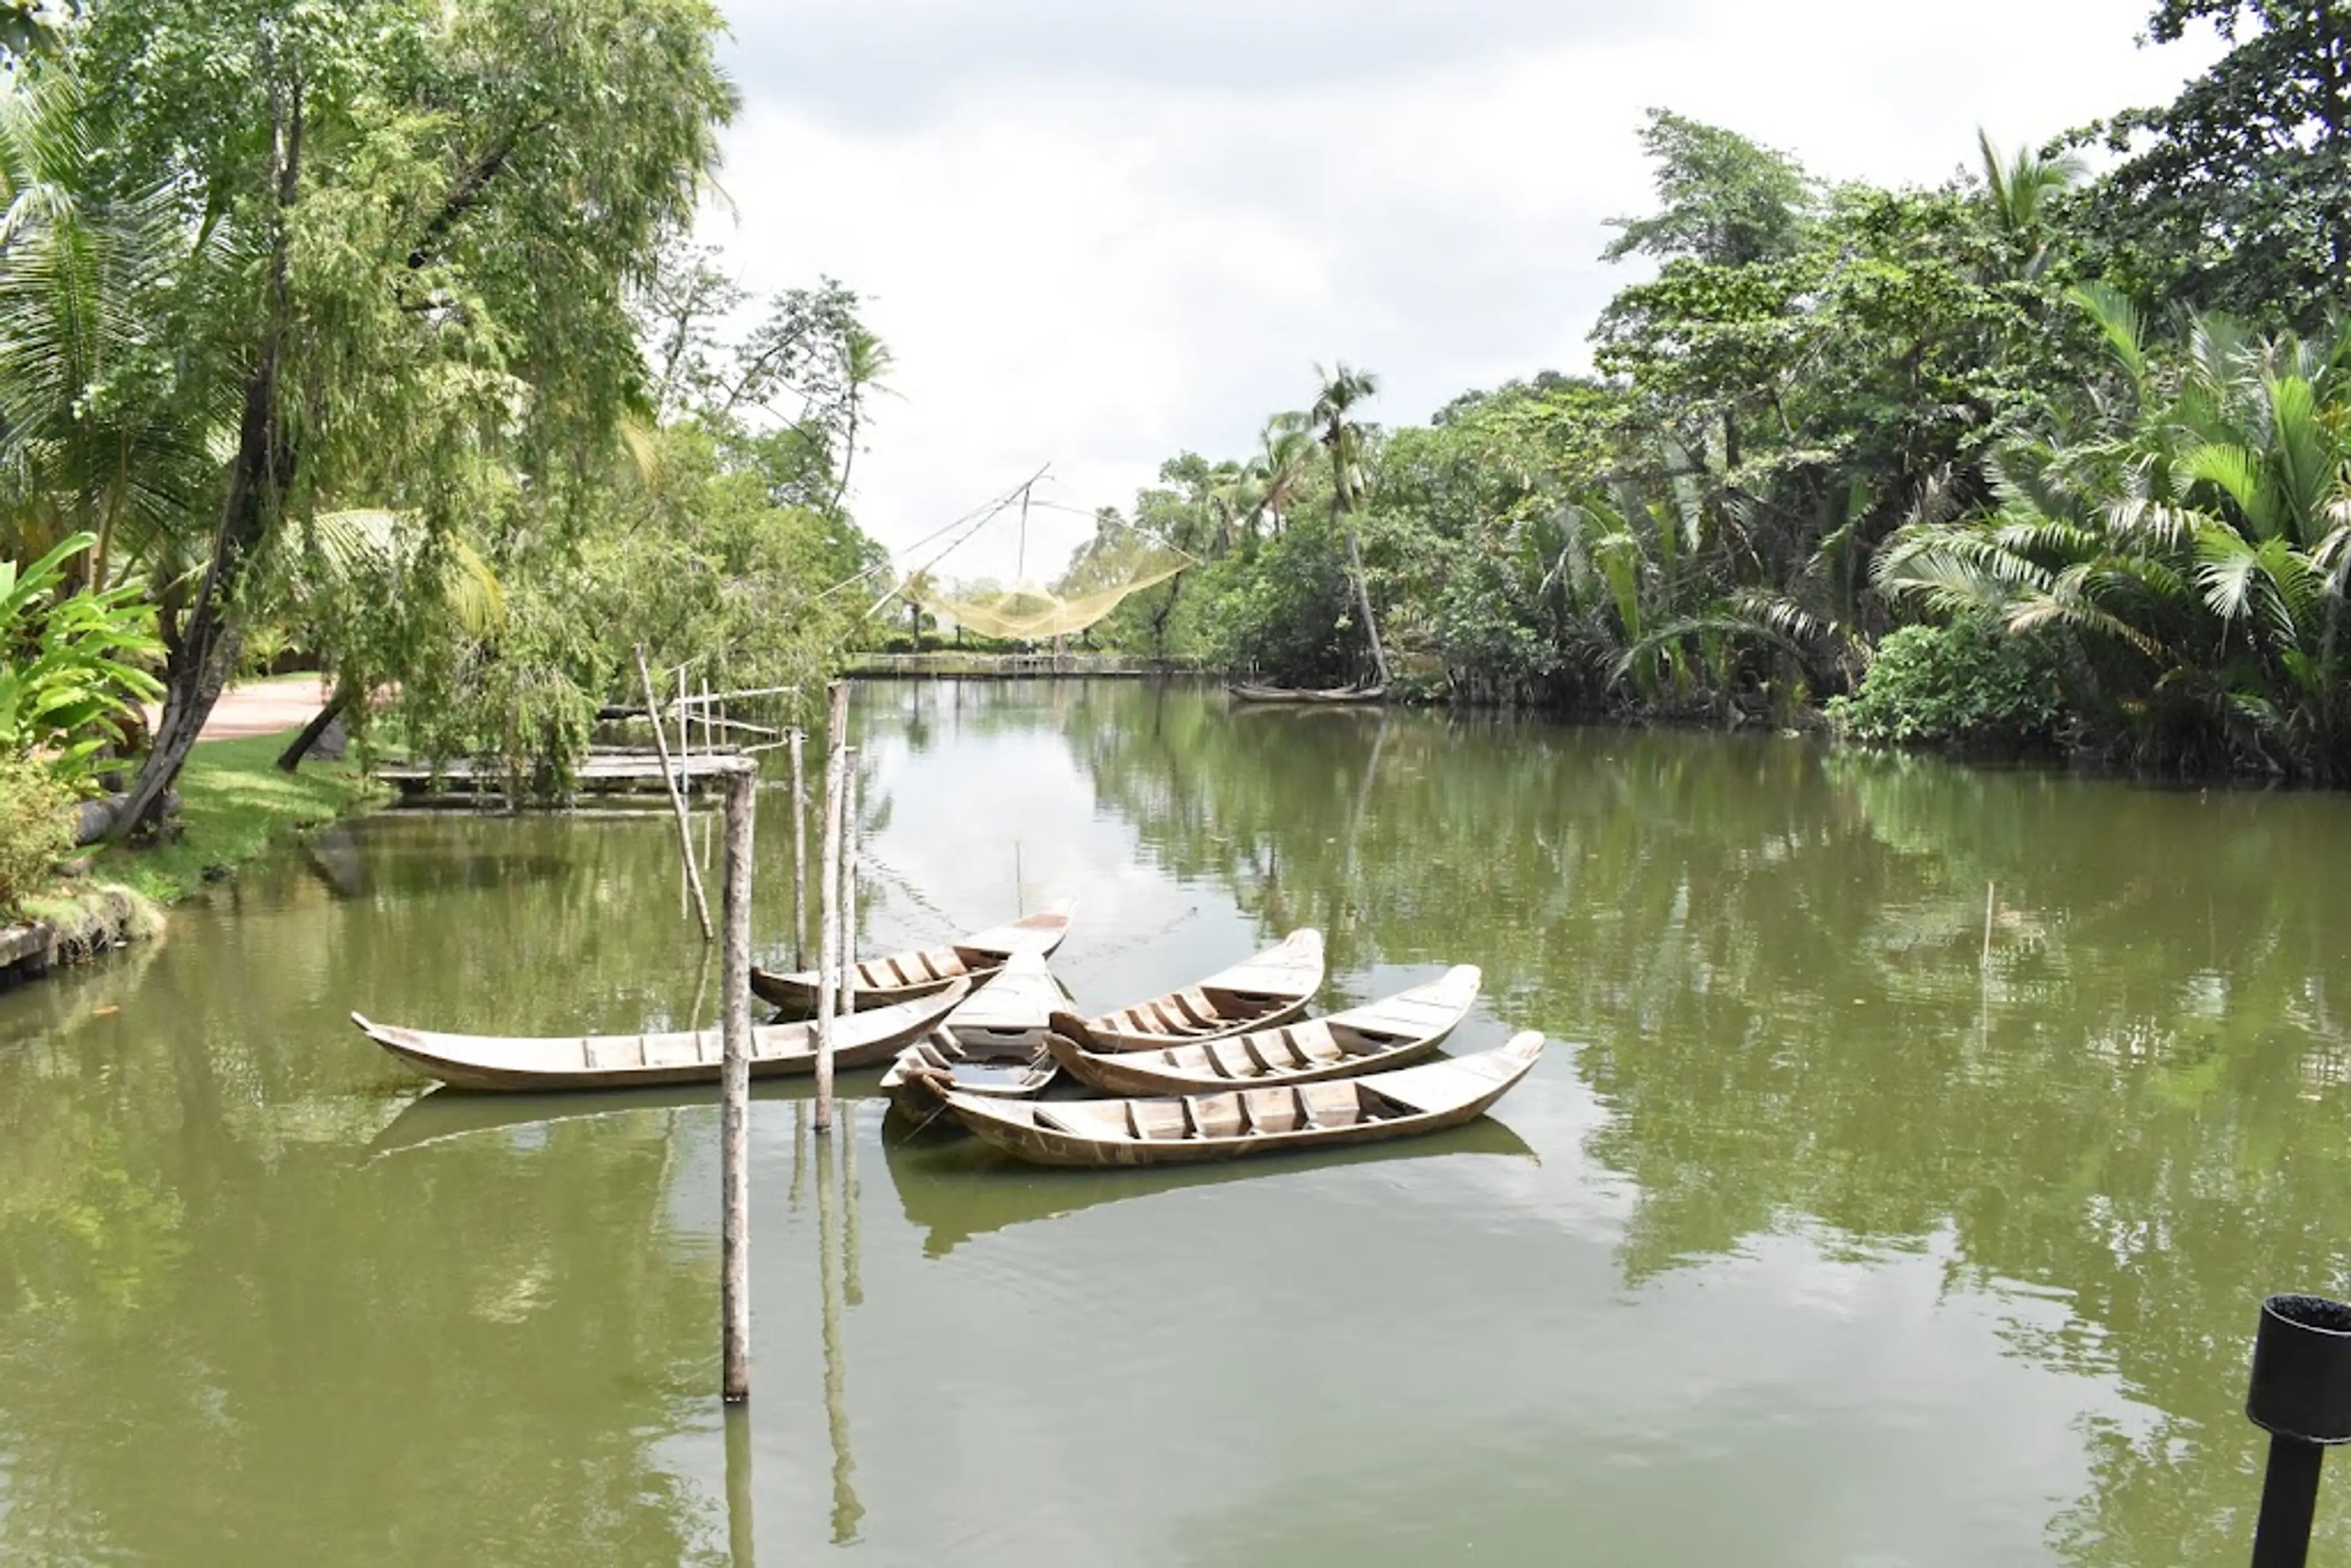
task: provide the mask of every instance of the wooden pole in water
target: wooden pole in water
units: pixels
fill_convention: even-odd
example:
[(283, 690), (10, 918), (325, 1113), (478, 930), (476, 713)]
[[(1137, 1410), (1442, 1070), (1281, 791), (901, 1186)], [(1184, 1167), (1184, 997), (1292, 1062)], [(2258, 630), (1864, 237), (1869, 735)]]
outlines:
[(820, 1135), (830, 1134), (833, 1095), (833, 1049), (836, 989), (840, 967), (838, 904), (842, 827), (844, 693), (837, 682), (833, 688), (833, 724), (828, 740), (820, 882), (819, 963), (817, 970), (817, 998), (814, 1131)]
[(846, 1017), (856, 1010), (857, 968), (856, 892), (860, 781), (858, 772), (859, 748), (846, 746), (843, 749), (843, 821), (840, 915), (842, 926), (840, 940), (839, 1011)]
[(694, 852), (685, 802), (678, 776), (673, 769), (670, 754), (658, 707), (658, 700), (641, 644), (634, 652), (645, 694), (665, 783), (673, 804), (687, 879), (705, 942), (714, 941), (714, 931), (705, 892)]
[(806, 893), (806, 852), (808, 800), (804, 767), (804, 731), (795, 727), (788, 736), (791, 771), (793, 821), (793, 968), (804, 972), (809, 965), (806, 953), (808, 920)]
[(757, 773), (745, 766), (726, 775), (725, 797), (726, 832), (723, 884), (722, 1011), (723, 1067), (721, 1101), (723, 1396), (726, 1402), (741, 1402), (749, 1393), (749, 1299), (748, 1294), (747, 1129), (751, 1036), (749, 976), (751, 890)]

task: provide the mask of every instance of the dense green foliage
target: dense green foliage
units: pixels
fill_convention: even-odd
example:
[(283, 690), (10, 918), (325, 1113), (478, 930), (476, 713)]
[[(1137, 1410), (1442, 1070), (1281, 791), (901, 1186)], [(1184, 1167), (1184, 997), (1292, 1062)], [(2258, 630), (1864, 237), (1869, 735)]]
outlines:
[(134, 660), (161, 652), (149, 607), (140, 603), (137, 587), (61, 592), (71, 562), (96, 544), (93, 535), (75, 535), (22, 570), (15, 561), (0, 560), (0, 758), (14, 761), (37, 756), (63, 788), (82, 787), (101, 766), (109, 726), (139, 719), (139, 700), (160, 694), (160, 685)]
[(735, 96), (715, 64), (718, 11), (705, 0), (365, 0), (360, 4), (104, 0), (45, 30), (0, 32), (13, 62), (0, 87), (0, 553), (29, 558), (78, 531), (97, 539), (77, 569), (89, 585), (146, 598), (161, 619), (164, 711), (133, 796), (137, 815), (158, 805), (225, 682), (256, 655), (319, 663), (363, 733), (372, 692), (399, 691), (391, 734), (434, 754), (496, 758), (518, 774), (559, 780), (600, 706), (635, 695), (634, 649), (664, 664), (693, 660), (745, 685), (809, 681), (840, 648), (852, 616), (817, 596), (877, 559), (843, 509), (860, 425), (889, 360), (839, 284), (787, 292), (738, 344), (717, 330), (747, 303), (709, 255), (684, 248)]
[(1912, 625), (1898, 629), (1882, 642), (1865, 678), (1852, 697), (1832, 698), (1827, 710), (1843, 734), (1865, 743), (1889, 745), (1944, 745), (1972, 751), (2025, 752), (2049, 749), (2057, 743), (2064, 707), (2064, 670), (2045, 636), (2006, 636), (1989, 615), (1964, 612), (1940, 625)]
[[(1113, 643), (1318, 685), (1393, 658), (1403, 686), (1469, 703), (1541, 704), (1579, 714), (1780, 723), (1858, 687), (1846, 731), (1877, 740), (2091, 748), (2138, 768), (2344, 779), (2346, 668), (2336, 640), (2346, 572), (2350, 411), (2333, 348), (2351, 195), (2340, 140), (2351, 10), (2336, 1), (2166, 0), (2150, 25), (2157, 42), (2217, 23), (2232, 47), (2171, 106), (2130, 111), (2071, 140), (2109, 140), (2125, 156), (2093, 180), (2074, 156), (1979, 144), (1974, 173), (1923, 190), (1831, 183), (1731, 131), (1659, 110), (1642, 134), (1656, 168), (1656, 209), (1621, 220), (1604, 256), (1654, 263), (1603, 309), (1592, 336), (1595, 378), (1543, 375), (1457, 399), (1425, 426), (1371, 427), (1355, 393), (1347, 479), (1270, 459), (1274, 441), (1321, 424), (1307, 413), (1273, 416), (1266, 453), (1242, 463), (1179, 456), (1125, 518), (1208, 562), (1102, 629)], [(1293, 521), (1325, 510), (1346, 528), (1321, 538)]]
[(55, 863), (70, 851), (73, 840), (67, 811), (72, 797), (67, 787), (38, 760), (26, 755), (0, 754), (0, 922), (16, 914), (26, 895), (45, 884)]

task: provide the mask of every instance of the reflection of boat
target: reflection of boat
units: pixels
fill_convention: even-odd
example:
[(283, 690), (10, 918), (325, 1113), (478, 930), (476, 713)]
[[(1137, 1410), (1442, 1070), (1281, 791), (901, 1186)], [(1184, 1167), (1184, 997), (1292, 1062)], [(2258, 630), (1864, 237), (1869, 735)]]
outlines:
[[(506, 1091), (634, 1087), (717, 1081), (722, 1069), (723, 1045), (720, 1030), (624, 1035), (518, 1038), (441, 1033), (376, 1024), (354, 1011), (352, 1020), (365, 1034), (419, 1071), (460, 1089)], [(833, 1064), (843, 1071), (880, 1065), (909, 1041), (925, 1033), (963, 1001), (971, 985), (959, 978), (937, 993), (835, 1021)], [(808, 1073), (815, 1068), (815, 1026), (810, 1022), (758, 1027), (752, 1033), (750, 1071), (754, 1076)]]
[(1458, 966), (1436, 981), (1342, 1012), (1218, 1040), (1151, 1051), (1093, 1052), (1082, 1043), (1087, 1032), (1084, 1021), (1069, 1013), (1056, 1013), (1047, 1048), (1056, 1063), (1091, 1089), (1113, 1095), (1183, 1094), (1344, 1078), (1405, 1065), (1436, 1051), (1476, 1003), (1482, 977), (1475, 966)]
[[(716, 1103), (705, 1089), (678, 1085), (615, 1090), (590, 1095), (559, 1092), (481, 1094), (437, 1084), (408, 1102), (373, 1137), (367, 1150), (372, 1158), (506, 1135), (534, 1141), (558, 1124), (597, 1120), (618, 1123), (633, 1116), (689, 1108), (715, 1113)], [(770, 1079), (754, 1085), (753, 1101), (761, 1105), (806, 1104), (813, 1093), (810, 1079)], [(843, 1111), (857, 1102), (845, 1093), (835, 1102)]]
[(1337, 688), (1291, 688), (1236, 682), (1228, 684), (1227, 690), (1235, 702), (1245, 704), (1278, 704), (1325, 706), (1377, 704), (1384, 701), (1386, 686), (1379, 684)]
[(1271, 947), (1194, 985), (1147, 1001), (1085, 1020), (1082, 1042), (1094, 1051), (1155, 1051), (1178, 1042), (1213, 1040), (1284, 1022), (1302, 1012), (1324, 977), (1324, 946), (1320, 931), (1302, 927)]
[[(1008, 1165), (991, 1149), (975, 1140), (912, 1141), (884, 1138), (882, 1148), (907, 1221), (925, 1231), (925, 1252), (942, 1257), (968, 1239), (1023, 1224), (1063, 1218), (1093, 1207), (1207, 1187), (1236, 1180), (1266, 1179), (1267, 1172), (1246, 1166), (1216, 1165), (1100, 1171), (1057, 1170)], [(1490, 1155), (1534, 1160), (1534, 1151), (1507, 1124), (1483, 1116), (1459, 1127), (1395, 1145), (1305, 1151), (1281, 1163), (1282, 1174), (1329, 1172), (1357, 1165), (1390, 1166), (1464, 1155)]]
[[(1282, 942), (1189, 988), (1092, 1019), (1079, 1020), (1067, 1012), (1058, 988), (1036, 959), (1034, 975), (998, 1005), (988, 1000), (998, 989), (1022, 978), (1016, 963), (946, 1020), (943, 1030), (903, 1051), (885, 1074), (883, 1086), (896, 1111), (927, 1126), (944, 1106), (944, 1094), (949, 1088), (989, 1098), (1033, 1098), (1052, 1083), (1060, 1071), (1045, 1045), (1053, 1015), (1063, 1014), (1094, 1050), (1153, 1050), (1181, 1042), (1218, 1040), (1250, 1028), (1279, 1023), (1301, 1012), (1324, 976), (1321, 934), (1310, 928), (1293, 933)], [(999, 1017), (1005, 1021), (982, 1030), (973, 1024)]]
[[(1075, 904), (1065, 901), (1038, 914), (963, 937), (936, 948), (910, 950), (857, 964), (854, 1003), (859, 1009), (886, 1006), (937, 992), (961, 977), (978, 981), (998, 971), (1014, 954), (1030, 952), (1046, 958), (1058, 949), (1068, 932)], [(817, 1005), (815, 972), (774, 973), (754, 967), (750, 984), (755, 994), (777, 1007), (813, 1012)]]
[(1368, 1143), (1453, 1126), (1480, 1115), (1531, 1070), (1544, 1048), (1542, 1036), (1531, 1030), (1490, 1051), (1351, 1079), (1185, 1096), (1058, 1102), (1001, 1100), (955, 1092), (946, 1095), (948, 1111), (981, 1139), (1024, 1162), (1055, 1166), (1124, 1166), (1232, 1159), (1300, 1147)]

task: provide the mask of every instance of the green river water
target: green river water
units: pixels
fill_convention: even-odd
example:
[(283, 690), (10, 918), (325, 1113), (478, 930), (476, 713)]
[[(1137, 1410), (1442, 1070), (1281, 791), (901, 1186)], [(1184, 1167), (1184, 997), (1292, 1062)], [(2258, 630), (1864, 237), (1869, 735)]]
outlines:
[[(2351, 944), (2351, 799), (2189, 791), (1826, 754), (1801, 740), (1592, 731), (1421, 714), (1233, 712), (1207, 690), (1107, 683), (866, 687), (864, 947), (929, 942), (1067, 894), (1082, 902), (1056, 971), (1089, 1010), (1182, 984), (1302, 924), (1327, 934), (1332, 1007), (1479, 963), (1488, 990), (1455, 1050), (1541, 1028), (1553, 1045), (1491, 1120), (1419, 1144), (1182, 1174), (1033, 1174), (953, 1141), (904, 1145), (868, 1099), (820, 1145), (799, 1086), (762, 1086), (752, 1121), (755, 1397), (731, 1428), (717, 1405), (717, 1119), (712, 1094), (510, 1099), (434, 1094), (344, 1022), (348, 1010), (428, 1027), (541, 1033), (711, 1021), (717, 1008), (665, 816), (382, 815), (280, 856), (173, 917), (166, 940), (0, 998), (0, 1563), (216, 1564), (800, 1563), (833, 1548), (872, 1563), (1165, 1564), (2223, 1564), (2245, 1561), (2262, 1448), (2241, 1414), (2252, 1326), (2267, 1291), (2351, 1288), (2350, 1027), (2332, 991)], [(759, 956), (786, 956), (789, 799), (768, 793), (759, 826)], [(2351, 1552), (2351, 1500), (2323, 1499), (2321, 1560)]]

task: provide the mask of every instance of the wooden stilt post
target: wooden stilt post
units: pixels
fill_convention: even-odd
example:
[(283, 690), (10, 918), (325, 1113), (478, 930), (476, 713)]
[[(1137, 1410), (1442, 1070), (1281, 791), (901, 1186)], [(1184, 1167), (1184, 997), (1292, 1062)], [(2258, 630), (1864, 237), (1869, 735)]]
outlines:
[(794, 727), (788, 737), (791, 772), (793, 826), (793, 968), (802, 972), (808, 967), (807, 946), (808, 918), (806, 893), (806, 872), (808, 802), (804, 764), (804, 731)]
[(856, 1010), (857, 970), (856, 884), (858, 859), (859, 747), (843, 747), (843, 815), (840, 906), (841, 927), (840, 945), (841, 963), (839, 977), (839, 1009), (846, 1017)]
[(832, 719), (828, 745), (820, 857), (817, 1034), (814, 1129), (820, 1136), (831, 1134), (833, 1092), (833, 1040), (840, 960), (839, 896), (844, 782), (845, 689), (837, 683), (833, 685)]
[(727, 775), (725, 781), (726, 831), (722, 905), (725, 931), (722, 951), (722, 1021), (723, 1069), (721, 1099), (723, 1397), (729, 1403), (747, 1399), (749, 1390), (749, 1302), (748, 1296), (747, 1129), (751, 1033), (749, 977), (750, 923), (756, 774), (747, 765)]

